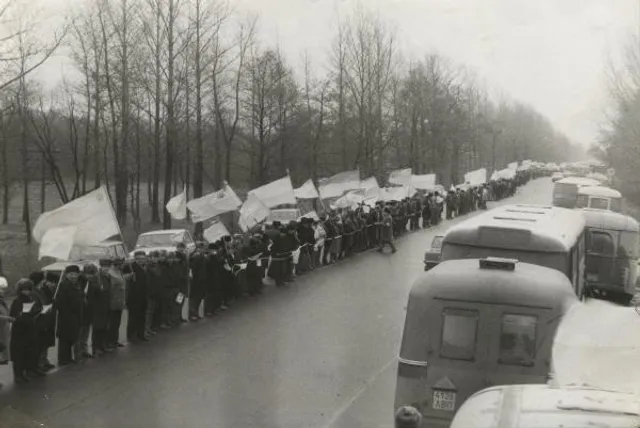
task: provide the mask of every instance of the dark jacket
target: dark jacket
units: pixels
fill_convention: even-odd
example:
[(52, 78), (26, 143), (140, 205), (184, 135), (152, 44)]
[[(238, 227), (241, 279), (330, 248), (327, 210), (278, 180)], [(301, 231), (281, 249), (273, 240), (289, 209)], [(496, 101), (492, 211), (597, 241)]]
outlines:
[(147, 296), (148, 278), (148, 274), (147, 270), (137, 263), (133, 263), (132, 265), (128, 266), (124, 272), (126, 274), (133, 273), (133, 277), (130, 282), (130, 286), (128, 288), (126, 301), (129, 309), (142, 307), (145, 304)]
[(108, 327), (109, 317), (109, 313), (111, 305), (110, 292), (110, 285), (111, 277), (107, 273), (99, 272), (96, 276), (89, 281), (89, 287), (87, 297), (88, 304), (91, 308), (92, 320), (92, 325), (95, 330), (106, 330)]
[(60, 283), (55, 302), (58, 313), (57, 338), (75, 343), (79, 336), (80, 329), (82, 318), (82, 313), (84, 302), (84, 296), (80, 281), (74, 284), (65, 278)]
[[(35, 301), (30, 297), (23, 294), (19, 294), (12, 303), (10, 309), (10, 316), (15, 319), (12, 325), (10, 343), (10, 353), (12, 361), (20, 361), (24, 363), (30, 363), (24, 359), (33, 358), (38, 350), (38, 339), (34, 313), (38, 313), (41, 309)], [(28, 314), (22, 313), (24, 303), (35, 303), (36, 303)]]

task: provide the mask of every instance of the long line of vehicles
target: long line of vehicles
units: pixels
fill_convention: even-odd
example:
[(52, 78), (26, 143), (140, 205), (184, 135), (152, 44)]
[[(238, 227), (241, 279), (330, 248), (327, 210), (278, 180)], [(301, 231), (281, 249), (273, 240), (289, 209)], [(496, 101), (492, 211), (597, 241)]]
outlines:
[(607, 299), (628, 306), (634, 296), (638, 273), (640, 227), (635, 219), (622, 213), (625, 204), (620, 193), (608, 187), (603, 171), (579, 165), (567, 167), (562, 177), (554, 177), (553, 206), (504, 205), (457, 224), (436, 239), (425, 255), (425, 274), (415, 281), (410, 294), (398, 363), (395, 408), (405, 405), (416, 407), (423, 415), (423, 426), (461, 428), (529, 428), (575, 426), (639, 427), (640, 423), (640, 399), (623, 392), (597, 390), (584, 385), (558, 388), (548, 382), (553, 376), (552, 343), (561, 318), (579, 302), (591, 298)]

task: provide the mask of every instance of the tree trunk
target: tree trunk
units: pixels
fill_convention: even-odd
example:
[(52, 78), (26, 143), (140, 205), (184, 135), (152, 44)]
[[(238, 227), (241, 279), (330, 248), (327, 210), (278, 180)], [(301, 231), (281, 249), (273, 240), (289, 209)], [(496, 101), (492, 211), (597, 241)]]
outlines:
[[(167, 52), (168, 56), (167, 73), (167, 99), (166, 146), (165, 173), (164, 194), (164, 202), (163, 206), (165, 206), (171, 198), (173, 171), (175, 119), (174, 102), (174, 85), (175, 87), (174, 76), (175, 57), (174, 50), (175, 46), (174, 31), (175, 14), (174, 9), (174, 0), (169, 0), (168, 7), (168, 19), (169, 21), (167, 39)], [(171, 229), (171, 218), (166, 209), (163, 209), (163, 225), (164, 229)]]
[(41, 168), (40, 166), (41, 174), (41, 178), (40, 199), (40, 213), (44, 213), (46, 209), (46, 167), (47, 167), (45, 158), (43, 155), (41, 158)]
[[(2, 224), (8, 224), (9, 202), (9, 192), (10, 188), (9, 185), (8, 162), (7, 143), (6, 134), (4, 135), (0, 135), (0, 147), (1, 151), (0, 158), (2, 170), (3, 193), (2, 216)], [(0, 131), (4, 131), (5, 124), (3, 115), (0, 112)]]

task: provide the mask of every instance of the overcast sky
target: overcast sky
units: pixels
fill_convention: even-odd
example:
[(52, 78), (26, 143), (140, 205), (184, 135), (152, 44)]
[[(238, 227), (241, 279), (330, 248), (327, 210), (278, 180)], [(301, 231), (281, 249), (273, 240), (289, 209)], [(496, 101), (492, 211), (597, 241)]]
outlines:
[[(605, 74), (610, 58), (616, 59), (630, 35), (639, 28), (640, 0), (360, 0), (366, 7), (377, 11), (397, 28), (398, 40), (405, 56), (420, 58), (428, 52), (437, 52), (473, 69), (495, 93), (499, 91), (511, 98), (529, 103), (539, 110), (574, 141), (589, 145), (596, 137), (603, 111), (608, 105)], [(239, 12), (257, 12), (260, 17), (260, 28), (263, 44), (279, 42), (283, 51), (294, 64), (300, 64), (302, 52), (308, 48), (317, 67), (323, 67), (322, 60), (328, 49), (335, 30), (337, 12), (344, 14), (353, 9), (358, 0), (230, 0)], [(51, 68), (61, 69), (60, 64), (48, 66), (46, 79), (55, 79)], [(82, 0), (66, 0), (70, 3)], [(65, 0), (54, 0), (62, 4)]]

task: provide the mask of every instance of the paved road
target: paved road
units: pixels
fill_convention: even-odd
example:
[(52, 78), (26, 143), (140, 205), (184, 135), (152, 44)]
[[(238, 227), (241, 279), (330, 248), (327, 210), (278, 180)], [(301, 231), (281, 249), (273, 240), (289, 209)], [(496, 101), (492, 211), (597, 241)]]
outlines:
[[(271, 289), (260, 299), (243, 302), (224, 314), (202, 323), (185, 325), (176, 330), (160, 334), (150, 343), (125, 347), (118, 352), (80, 366), (68, 367), (51, 374), (46, 379), (18, 387), (6, 386), (0, 393), (0, 407), (9, 404), (51, 427), (66, 428), (138, 427), (293, 428), (359, 428), (390, 427), (395, 383), (396, 361), (408, 293), (412, 282), (422, 271), (423, 252), (435, 234), (443, 233), (453, 222), (447, 222), (438, 228), (417, 232), (400, 240), (398, 254), (386, 255), (370, 252), (302, 277), (285, 289)], [(507, 202), (549, 204), (551, 196), (551, 181), (545, 178), (531, 182)], [(0, 382), (8, 379), (8, 370), (1, 368)]]

